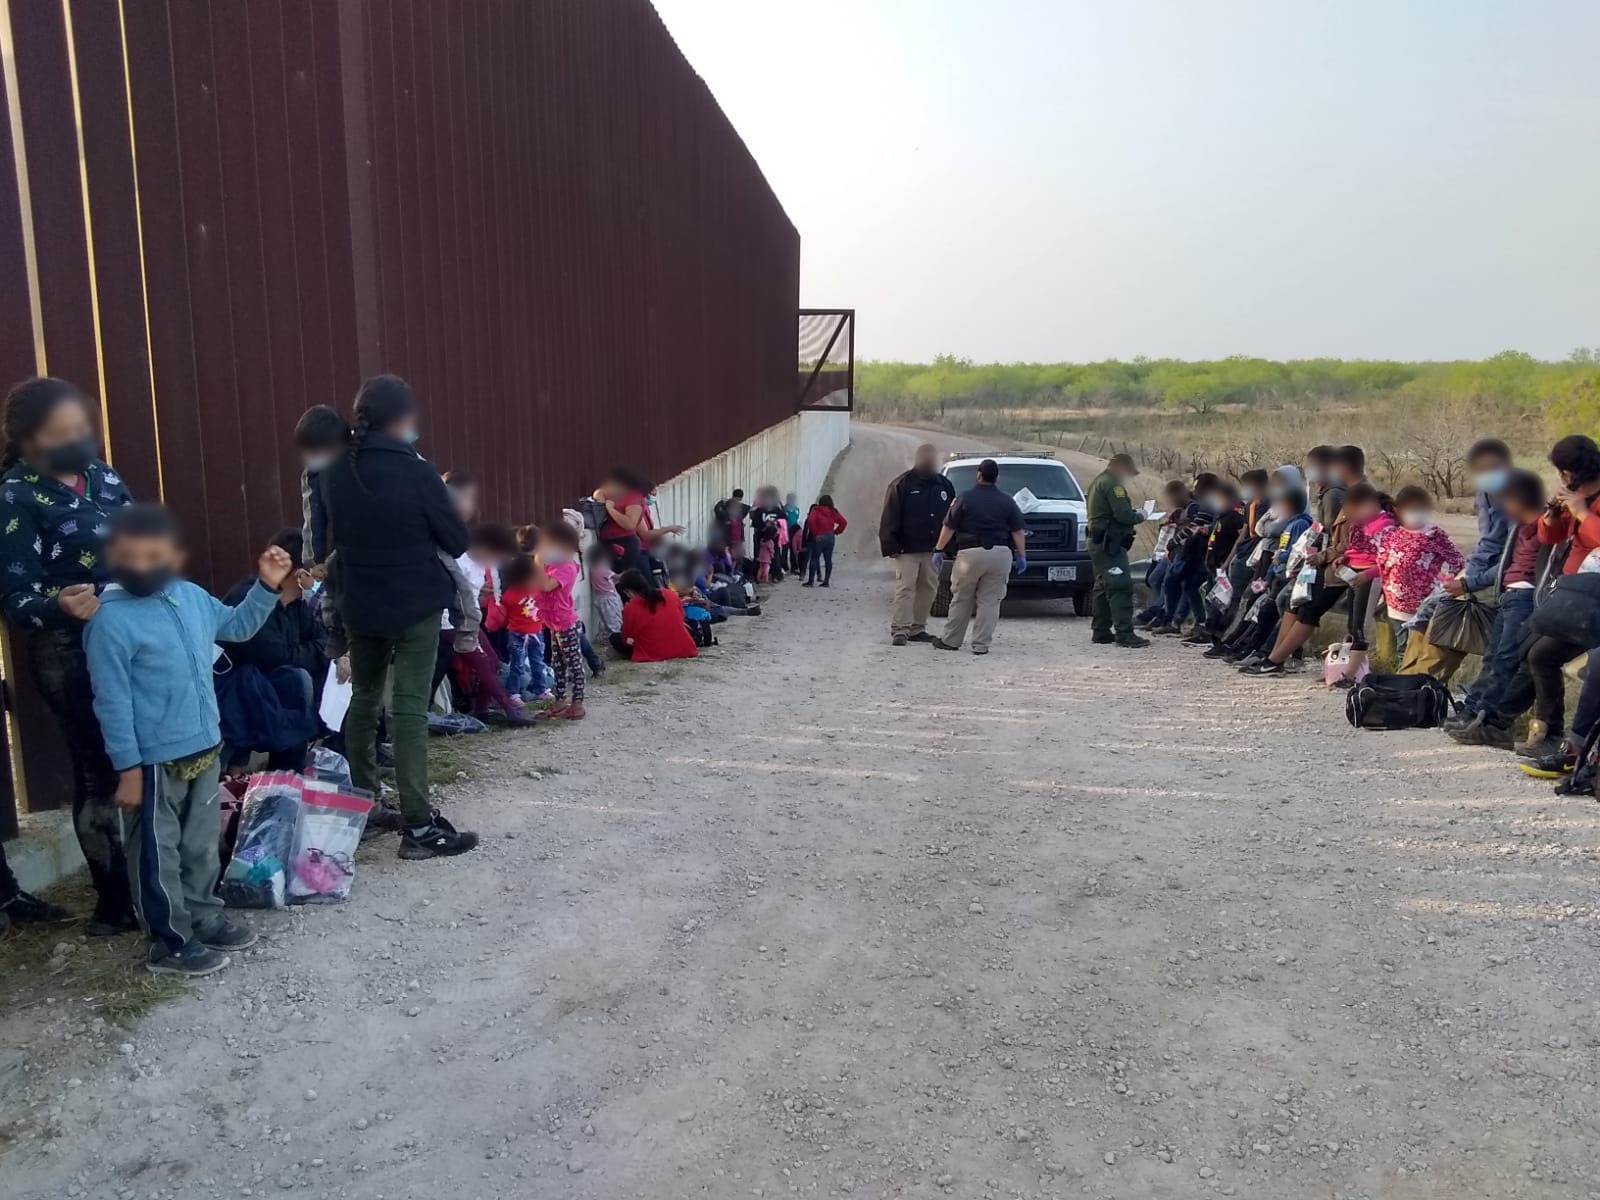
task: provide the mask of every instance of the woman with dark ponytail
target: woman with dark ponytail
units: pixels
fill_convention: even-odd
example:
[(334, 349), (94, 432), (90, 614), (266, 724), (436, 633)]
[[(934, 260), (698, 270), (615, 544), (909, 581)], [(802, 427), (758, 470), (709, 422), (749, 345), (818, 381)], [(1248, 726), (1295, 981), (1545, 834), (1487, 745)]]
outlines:
[(367, 380), (356, 397), (348, 456), (326, 469), (320, 479), (337, 575), (336, 602), (350, 638), (349, 654), (353, 692), (344, 731), (354, 784), (375, 794), (378, 790), (376, 744), (386, 680), (392, 677), (392, 734), (399, 798), (404, 826), (400, 857), (415, 859), (461, 854), (477, 845), (477, 835), (456, 830), (429, 807), (427, 715), (440, 636), (441, 613), (454, 603), (456, 589), (445, 561), (465, 554), (469, 533), (437, 471), (417, 454), (416, 401), (408, 384), (397, 376), (383, 375)]
[[(16, 635), (18, 650), (27, 656), (41, 694), (63, 733), (74, 771), (74, 825), (98, 898), (87, 933), (104, 936), (137, 929), (114, 796), (118, 777), (107, 756), (96, 717), (82, 642), (83, 624), (98, 610), (97, 588), (107, 580), (104, 547), (112, 514), (132, 500), (119, 476), (99, 458), (89, 399), (73, 384), (56, 378), (34, 378), (15, 385), (5, 398), (3, 416), (4, 449), (0, 467), (0, 606)], [(6, 898), (15, 883), (0, 871), (0, 904), (13, 920), (65, 920), (68, 914), (22, 893)]]

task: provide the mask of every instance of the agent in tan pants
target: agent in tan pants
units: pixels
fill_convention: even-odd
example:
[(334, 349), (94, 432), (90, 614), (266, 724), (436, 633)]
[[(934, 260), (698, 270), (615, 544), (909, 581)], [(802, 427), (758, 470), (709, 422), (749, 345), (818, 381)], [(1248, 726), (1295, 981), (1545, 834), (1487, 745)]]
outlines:
[(934, 568), (932, 553), (903, 553), (892, 558), (895, 575), (895, 587), (891, 620), (891, 633), (896, 639), (903, 638), (914, 641), (927, 641), (926, 626), (938, 585), (939, 571)]
[(987, 654), (999, 619), (1001, 603), (1006, 594), (1014, 563), (1013, 551), (1008, 545), (989, 548), (970, 548), (959, 551), (953, 570), (953, 595), (951, 608), (945, 629), (939, 640), (947, 648), (958, 649), (965, 639), (969, 622), (973, 624), (972, 648), (975, 654)]

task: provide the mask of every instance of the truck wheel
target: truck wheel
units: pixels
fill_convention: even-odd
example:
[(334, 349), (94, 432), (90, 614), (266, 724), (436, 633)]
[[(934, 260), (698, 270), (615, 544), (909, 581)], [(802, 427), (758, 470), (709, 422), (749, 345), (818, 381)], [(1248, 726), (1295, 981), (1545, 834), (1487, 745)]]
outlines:
[(1079, 591), (1072, 594), (1072, 602), (1074, 615), (1081, 618), (1089, 615), (1091, 609), (1092, 593)]
[(949, 573), (941, 573), (941, 578), (930, 611), (931, 616), (941, 618), (948, 617), (952, 599), (952, 585)]

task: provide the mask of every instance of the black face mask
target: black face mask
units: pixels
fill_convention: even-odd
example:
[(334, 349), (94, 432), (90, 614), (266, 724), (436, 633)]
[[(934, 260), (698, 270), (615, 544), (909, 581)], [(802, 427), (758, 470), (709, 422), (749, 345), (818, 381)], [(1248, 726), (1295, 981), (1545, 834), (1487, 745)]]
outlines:
[(142, 571), (116, 568), (111, 572), (113, 580), (132, 596), (143, 598), (150, 597), (160, 592), (173, 583), (177, 577), (177, 571), (169, 565)]
[(98, 446), (92, 435), (42, 451), (43, 467), (52, 474), (83, 474), (96, 458)]

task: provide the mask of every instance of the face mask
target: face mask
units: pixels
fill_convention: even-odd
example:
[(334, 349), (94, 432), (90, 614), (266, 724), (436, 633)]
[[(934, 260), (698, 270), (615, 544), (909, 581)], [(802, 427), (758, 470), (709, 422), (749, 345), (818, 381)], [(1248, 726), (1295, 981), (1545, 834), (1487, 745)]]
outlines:
[(309, 473), (317, 473), (327, 469), (337, 461), (338, 456), (334, 454), (308, 456), (304, 457), (304, 468)]
[(43, 465), (50, 474), (83, 474), (96, 458), (97, 443), (93, 437), (85, 437), (42, 451)]
[(136, 597), (145, 598), (152, 596), (162, 591), (176, 580), (178, 574), (174, 568), (167, 566), (140, 571), (114, 567), (111, 574), (114, 581), (130, 594)]
[(413, 445), (420, 439), (420, 432), (414, 428), (409, 430), (402, 436), (402, 440), (409, 445)]
[(543, 552), (541, 557), (547, 566), (562, 565), (568, 561), (568, 557), (565, 553), (558, 551)]
[(1400, 514), (1402, 524), (1408, 529), (1419, 529), (1428, 525), (1431, 521), (1431, 511), (1426, 509), (1412, 509)]
[(1489, 493), (1497, 493), (1505, 487), (1509, 471), (1503, 468), (1492, 469), (1476, 476), (1475, 485), (1480, 492)]
[(1240, 489), (1240, 498), (1242, 502), (1247, 503), (1253, 502), (1256, 498), (1256, 493), (1254, 489), (1249, 487)]

